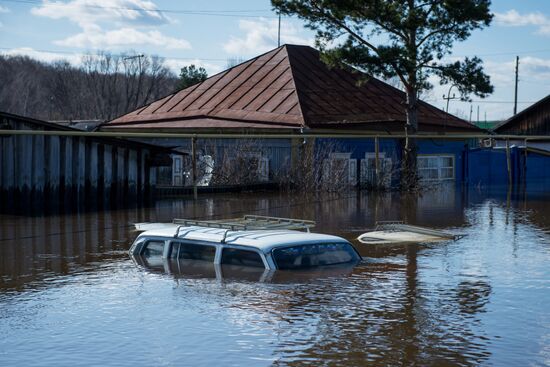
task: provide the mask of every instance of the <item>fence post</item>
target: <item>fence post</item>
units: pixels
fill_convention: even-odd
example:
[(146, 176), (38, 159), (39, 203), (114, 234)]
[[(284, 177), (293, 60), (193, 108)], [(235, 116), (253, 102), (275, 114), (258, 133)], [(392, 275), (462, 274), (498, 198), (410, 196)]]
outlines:
[(509, 186), (513, 185), (512, 184), (512, 180), (511, 163), (510, 147), (509, 143), (509, 139), (506, 139), (506, 156), (507, 164), (508, 182)]
[(380, 171), (379, 156), (379, 139), (377, 135), (375, 138), (375, 182), (377, 189), (380, 184), (380, 179), (379, 181), (380, 174), (379, 176)]
[(196, 141), (197, 141), (196, 137), (193, 137), (191, 142), (192, 144), (192, 173), (193, 193), (194, 199), (196, 200), (198, 196), (197, 187), (197, 172), (196, 151)]

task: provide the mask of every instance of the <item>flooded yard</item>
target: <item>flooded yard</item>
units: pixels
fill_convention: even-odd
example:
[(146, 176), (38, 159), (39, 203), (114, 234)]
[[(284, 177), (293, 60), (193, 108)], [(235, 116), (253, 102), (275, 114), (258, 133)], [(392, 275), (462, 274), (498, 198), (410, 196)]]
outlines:
[[(145, 366), (320, 366), (379, 366), (383, 365), (452, 366), (550, 366), (550, 197), (540, 193), (509, 193), (503, 189), (466, 190), (448, 187), (417, 195), (350, 193), (345, 195), (310, 198), (276, 193), (219, 195), (159, 200), (153, 207), (63, 215), (28, 217), (0, 215), (0, 366), (126, 365)], [(202, 266), (188, 267), (183, 263), (136, 265), (127, 252), (136, 235), (130, 223), (149, 221), (169, 221), (173, 218), (218, 219), (253, 214), (312, 219), (319, 223), (314, 231), (340, 235), (352, 241), (364, 258), (358, 266), (311, 272), (237, 273)], [(467, 235), (457, 241), (414, 245), (370, 246), (360, 244), (354, 239), (382, 220), (399, 220)]]

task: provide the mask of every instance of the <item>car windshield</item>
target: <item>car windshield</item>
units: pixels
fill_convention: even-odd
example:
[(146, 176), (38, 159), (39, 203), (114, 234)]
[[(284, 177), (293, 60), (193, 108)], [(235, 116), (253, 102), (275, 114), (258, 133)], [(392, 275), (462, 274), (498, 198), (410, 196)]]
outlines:
[(359, 256), (351, 245), (347, 243), (324, 243), (320, 244), (307, 244), (275, 249), (273, 251), (273, 257), (279, 270), (301, 269), (318, 266), (323, 266), (347, 263), (356, 262), (360, 260)]

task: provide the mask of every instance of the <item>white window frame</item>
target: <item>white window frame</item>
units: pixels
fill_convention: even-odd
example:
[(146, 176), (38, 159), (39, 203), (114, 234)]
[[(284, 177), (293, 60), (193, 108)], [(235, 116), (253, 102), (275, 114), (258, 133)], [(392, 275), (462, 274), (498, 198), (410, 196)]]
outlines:
[(323, 178), (328, 179), (332, 176), (333, 172), (334, 166), (337, 161), (341, 161), (345, 165), (345, 169), (347, 174), (347, 181), (350, 186), (355, 186), (357, 183), (357, 160), (351, 158), (352, 153), (351, 152), (347, 153), (331, 153), (328, 158), (324, 160), (323, 165)]
[[(417, 157), (417, 169), (419, 177), (422, 181), (451, 181), (456, 179), (456, 160), (454, 155), (450, 154), (419, 154)], [(434, 167), (420, 168), (419, 161), (421, 159), (430, 159), (430, 158), (434, 159), (438, 159), (438, 164)], [(421, 178), (421, 170), (433, 170), (437, 169), (438, 174), (438, 178)], [(450, 158), (452, 162), (452, 166), (440, 166), (440, 158)], [(442, 177), (442, 170), (450, 168), (452, 169), (452, 177)]]
[(380, 182), (376, 183), (376, 175), (375, 177), (376, 165), (375, 161), (376, 157), (376, 153), (372, 152), (366, 152), (364, 157), (361, 161), (361, 183), (364, 184), (381, 185), (384, 187), (389, 188), (391, 185), (392, 176), (393, 162), (391, 158), (387, 157), (385, 152), (379, 152), (378, 156), (379, 162), (379, 181)]

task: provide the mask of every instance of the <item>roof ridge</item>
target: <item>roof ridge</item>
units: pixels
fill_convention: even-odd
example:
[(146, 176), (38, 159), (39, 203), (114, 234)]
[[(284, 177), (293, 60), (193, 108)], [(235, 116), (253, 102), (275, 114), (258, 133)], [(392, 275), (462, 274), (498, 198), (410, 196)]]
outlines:
[[(212, 118), (221, 119), (225, 121), (288, 124), (296, 128), (311, 127), (337, 128), (344, 126), (351, 128), (367, 122), (375, 129), (385, 124), (396, 123), (402, 124), (406, 123), (405, 92), (352, 66), (330, 68), (321, 58), (319, 51), (308, 45), (285, 44), (212, 75), (204, 81), (162, 98), (141, 108), (110, 121), (105, 128), (122, 124), (147, 127), (152, 122), (172, 122), (173, 127), (185, 128), (185, 120)], [(465, 120), (444, 111), (420, 99), (418, 105), (418, 123), (442, 127), (478, 129)], [(368, 77), (364, 83), (359, 83), (363, 77)]]
[[(303, 101), (303, 97), (300, 96), (296, 82), (296, 76), (294, 72), (294, 67), (291, 61), (291, 58), (288, 45), (289, 46), (295, 46), (297, 45), (292, 45), (284, 44), (283, 47), (285, 47), (287, 54), (287, 58), (289, 65), (290, 71), (292, 78), (291, 77), (292, 82), (294, 85), (294, 92), (298, 101), (297, 105), (298, 107), (299, 113), (302, 118), (302, 128), (306, 127), (308, 123), (308, 120), (305, 115), (302, 106)], [(312, 48), (313, 47), (307, 46), (304, 47)], [(300, 46), (303, 47), (305, 46)]]

